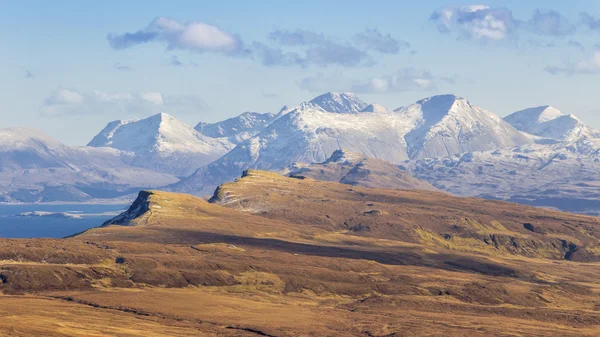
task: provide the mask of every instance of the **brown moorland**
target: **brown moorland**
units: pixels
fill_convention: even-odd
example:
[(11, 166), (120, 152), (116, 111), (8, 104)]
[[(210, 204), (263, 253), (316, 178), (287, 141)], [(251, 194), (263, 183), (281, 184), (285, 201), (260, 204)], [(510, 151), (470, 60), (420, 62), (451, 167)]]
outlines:
[(456, 197), (439, 192), (372, 189), (310, 179), (296, 179), (261, 171), (248, 171), (238, 181), (220, 186), (210, 202), (187, 195), (155, 191), (143, 192), (127, 213), (102, 226), (66, 239), (0, 240), (0, 331), (3, 336), (444, 336), (600, 336), (600, 228), (597, 218), (486, 200)]

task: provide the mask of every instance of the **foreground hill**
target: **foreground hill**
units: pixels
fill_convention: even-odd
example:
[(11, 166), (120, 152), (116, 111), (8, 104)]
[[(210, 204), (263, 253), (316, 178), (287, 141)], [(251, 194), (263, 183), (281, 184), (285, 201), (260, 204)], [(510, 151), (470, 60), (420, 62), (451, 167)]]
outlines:
[(233, 336), (553, 336), (560, 335), (597, 336), (600, 331), (599, 237), (599, 219), (500, 202), (456, 197), (439, 192), (374, 189), (336, 183), (286, 177), (265, 171), (248, 171), (237, 182), (221, 185), (210, 202), (187, 195), (155, 191), (142, 192), (128, 211), (95, 229), (64, 240), (0, 240), (0, 315), (0, 330), (3, 335), (189, 336), (202, 335)]

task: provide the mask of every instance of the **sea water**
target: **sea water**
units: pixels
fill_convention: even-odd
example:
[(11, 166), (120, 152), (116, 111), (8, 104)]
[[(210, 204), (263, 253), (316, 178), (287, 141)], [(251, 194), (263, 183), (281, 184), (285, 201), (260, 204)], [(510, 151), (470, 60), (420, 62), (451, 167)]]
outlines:
[[(75, 234), (100, 225), (105, 221), (113, 217), (117, 214), (126, 209), (129, 205), (121, 204), (0, 204), (0, 238), (60, 238)], [(69, 213), (77, 216), (77, 218), (63, 217), (59, 215), (31, 216), (19, 216), (19, 214), (36, 211), (55, 213)]]

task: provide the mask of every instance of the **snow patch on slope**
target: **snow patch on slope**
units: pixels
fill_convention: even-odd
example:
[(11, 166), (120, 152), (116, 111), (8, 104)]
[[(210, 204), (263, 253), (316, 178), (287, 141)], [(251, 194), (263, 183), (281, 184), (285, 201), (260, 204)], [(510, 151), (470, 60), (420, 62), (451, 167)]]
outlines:
[(504, 120), (512, 125), (519, 130), (542, 138), (537, 142), (547, 142), (548, 140), (559, 141), (576, 141), (589, 138), (596, 138), (600, 136), (600, 132), (588, 127), (575, 116), (571, 114), (567, 115), (556, 109), (550, 106), (541, 106), (518, 111), (504, 118)]
[(197, 168), (213, 161), (221, 156), (234, 146), (229, 141), (223, 138), (213, 138), (203, 135), (188, 125), (165, 113), (161, 113), (141, 120), (123, 121), (115, 121), (108, 124), (88, 145), (94, 147), (109, 147), (133, 153), (135, 160), (131, 163), (137, 166), (177, 175), (189, 175)]

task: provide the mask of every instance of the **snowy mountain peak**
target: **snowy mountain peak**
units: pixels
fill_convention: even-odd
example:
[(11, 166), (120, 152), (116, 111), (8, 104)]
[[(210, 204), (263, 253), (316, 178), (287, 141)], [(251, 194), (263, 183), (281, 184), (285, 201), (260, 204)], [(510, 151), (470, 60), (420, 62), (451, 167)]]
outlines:
[(508, 122), (515, 127), (520, 130), (528, 128), (532, 125), (542, 123), (553, 120), (560, 117), (566, 115), (552, 106), (545, 105), (547, 106), (542, 106), (530, 108), (524, 110), (518, 111), (504, 118), (504, 120)]
[(271, 113), (245, 112), (240, 115), (220, 122), (210, 124), (201, 122), (195, 127), (196, 130), (204, 135), (214, 138), (221, 138), (226, 137), (231, 143), (238, 144), (255, 135), (273, 120), (275, 116)]
[(308, 102), (320, 106), (324, 110), (328, 112), (343, 113), (357, 113), (364, 109), (368, 105), (358, 98), (355, 94), (347, 92), (342, 93), (334, 92), (328, 92), (317, 97)]
[(361, 112), (370, 112), (377, 113), (388, 112), (389, 110), (383, 106), (375, 103), (373, 104), (371, 104), (362, 109)]
[(154, 168), (162, 172), (174, 172), (178, 175), (191, 173), (198, 167), (217, 158), (229, 150), (233, 146), (228, 140), (211, 138), (203, 135), (187, 124), (180, 121), (171, 115), (160, 113), (141, 120), (119, 121), (110, 122), (88, 145), (94, 147), (110, 147), (135, 154), (137, 160), (136, 165), (147, 168)]
[(593, 138), (598, 137), (599, 131), (592, 129), (587, 126), (575, 116), (571, 114), (565, 114), (557, 109), (550, 106), (540, 106), (515, 112), (503, 119), (518, 130), (543, 138), (537, 142), (547, 142), (547, 140), (558, 141), (575, 141), (587, 138)]
[(436, 157), (446, 154), (458, 153), (526, 144), (532, 143), (530, 139), (497, 116), (472, 104), (466, 99), (453, 95), (437, 95), (420, 100), (409, 106), (399, 108), (393, 111), (412, 123), (413, 127), (405, 136), (408, 149), (408, 153), (411, 158)]

